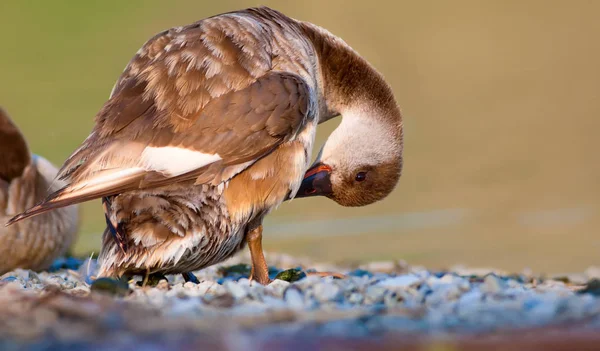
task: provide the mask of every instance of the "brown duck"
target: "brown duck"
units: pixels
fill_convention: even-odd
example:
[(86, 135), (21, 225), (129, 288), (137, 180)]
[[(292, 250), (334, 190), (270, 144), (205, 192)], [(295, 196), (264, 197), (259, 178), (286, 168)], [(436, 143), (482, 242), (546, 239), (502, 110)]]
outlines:
[[(50, 162), (40, 156), (32, 155), (22, 134), (4, 111), (0, 108), (0, 218), (2, 222), (34, 205), (46, 197), (48, 189), (57, 190), (66, 184), (61, 181), (53, 181), (58, 171)], [(40, 270), (47, 269), (56, 258), (65, 254), (74, 241), (78, 226), (78, 209), (76, 205), (66, 207), (44, 214), (10, 227), (0, 227), (0, 275), (17, 268)]]
[[(58, 176), (69, 184), (48, 196), (44, 201), (12, 219), (8, 224), (55, 208), (102, 197), (108, 227), (103, 237), (99, 276), (156, 273), (186, 273), (223, 261), (248, 244), (252, 259), (252, 278), (267, 284), (269, 279), (261, 245), (263, 217), (302, 188), (299, 196), (325, 195), (345, 206), (365, 206), (386, 197), (397, 184), (402, 169), (402, 126), (401, 115), (391, 89), (378, 72), (342, 40), (316, 25), (292, 19), (272, 9), (261, 7), (217, 15), (186, 26), (172, 28), (153, 37), (138, 51), (116, 83), (109, 99), (97, 115), (92, 133), (63, 165)], [(326, 142), (315, 165), (304, 175), (309, 165), (317, 124), (339, 115), (343, 116), (342, 122)]]

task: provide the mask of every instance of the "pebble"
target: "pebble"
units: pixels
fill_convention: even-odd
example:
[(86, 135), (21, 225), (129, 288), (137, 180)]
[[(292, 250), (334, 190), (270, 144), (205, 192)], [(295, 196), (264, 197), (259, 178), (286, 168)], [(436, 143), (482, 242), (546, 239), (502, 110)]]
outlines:
[(486, 275), (483, 282), (480, 287), (481, 292), (492, 293), (497, 293), (501, 291), (507, 284), (504, 281), (493, 274), (490, 274)]
[[(530, 272), (510, 275), (498, 270), (461, 267), (442, 272), (433, 272), (421, 267), (412, 267), (401, 261), (379, 262), (363, 265), (360, 269), (347, 270), (327, 266), (348, 275), (345, 280), (310, 275), (292, 283), (278, 279), (265, 286), (248, 280), (240, 264), (250, 260), (242, 256), (195, 273), (199, 280), (199, 284), (187, 282), (175, 275), (159, 282), (157, 286), (141, 288), (134, 283), (117, 283), (100, 279), (90, 286), (90, 280), (98, 269), (94, 259), (83, 262), (77, 271), (58, 269), (52, 273), (21, 270), (6, 273), (0, 277), (0, 298), (4, 289), (15, 289), (42, 294), (47, 287), (52, 286), (76, 296), (90, 296), (90, 290), (108, 293), (121, 303), (133, 303), (154, 308), (165, 316), (203, 321), (214, 316), (227, 316), (233, 322), (239, 317), (258, 316), (262, 321), (272, 313), (280, 313), (285, 323), (274, 322), (269, 332), (278, 333), (298, 332), (311, 326), (292, 324), (289, 320), (301, 320), (318, 312), (335, 313), (361, 311), (360, 317), (330, 319), (319, 314), (317, 331), (330, 335), (371, 335), (391, 331), (437, 333), (446, 331), (471, 333), (510, 328), (547, 325), (555, 323), (580, 321), (600, 330), (600, 284), (591, 280), (600, 276), (600, 269), (594, 266), (583, 273), (562, 275), (553, 279), (537, 277)], [(313, 268), (307, 260), (296, 260), (289, 256), (268, 256), (269, 263), (274, 264), (273, 275), (291, 267)], [(409, 311), (414, 314), (398, 315), (398, 311)], [(573, 287), (574, 281), (582, 284)]]
[(426, 304), (430, 306), (453, 301), (457, 300), (461, 296), (462, 292), (460, 285), (453, 285), (449, 284), (438, 288), (432, 291), (426, 298)]
[(379, 282), (378, 285), (387, 288), (405, 287), (409, 287), (417, 284), (423, 281), (418, 276), (414, 275), (402, 275), (396, 277), (388, 278)]
[(360, 277), (372, 277), (373, 275), (373, 273), (363, 269), (357, 269), (348, 273), (349, 276)]
[(395, 272), (398, 273), (402, 273), (408, 271), (409, 266), (403, 259), (398, 261), (383, 261), (371, 262), (367, 264), (360, 267), (362, 269), (373, 272), (380, 273), (391, 273)]
[(378, 302), (382, 302), (385, 292), (387, 291), (385, 287), (377, 285), (372, 285), (367, 288), (364, 295), (366, 305), (367, 304), (373, 304)]
[(33, 284), (40, 284), (41, 282), (39, 277), (35, 272), (31, 271), (29, 273), (28, 271), (29, 277), (29, 282)]
[(267, 292), (268, 292), (272, 295), (278, 297), (282, 297), (285, 290), (290, 284), (289, 282), (281, 280), (273, 280), (266, 288)]
[(299, 288), (293, 287), (288, 287), (285, 291), (283, 295), (285, 301), (289, 307), (295, 309), (299, 309), (303, 308), (304, 304), (304, 297), (302, 293)]
[(347, 300), (348, 300), (349, 303), (354, 304), (360, 304), (364, 301), (364, 297), (362, 294), (355, 292), (353, 293), (351, 293)]
[[(197, 290), (199, 294), (203, 295), (210, 294), (217, 294), (217, 295), (225, 293), (226, 290), (224, 286), (216, 283), (217, 282), (211, 281), (203, 281), (199, 284), (194, 284), (193, 287)], [(185, 284), (184, 287), (185, 289)]]
[(335, 299), (340, 296), (340, 288), (336, 285), (330, 282), (320, 282), (313, 287), (313, 292), (317, 300), (321, 302), (331, 301)]
[(3, 282), (14, 282), (18, 280), (18, 278), (14, 276), (9, 276), (2, 278), (0, 281)]
[(233, 297), (237, 300), (243, 299), (243, 298), (247, 296), (248, 292), (247, 288), (243, 285), (238, 282), (230, 281), (226, 281), (223, 285)]
[(388, 261), (390, 262), (372, 262), (364, 266), (366, 271), (379, 272), (381, 272), (388, 273), (393, 271), (395, 267), (395, 262)]
[(198, 285), (192, 282), (185, 282), (183, 285), (184, 288), (189, 289), (194, 289), (195, 285)]
[(596, 279), (600, 279), (600, 267), (593, 266), (588, 268), (584, 271), (584, 273), (588, 280)]

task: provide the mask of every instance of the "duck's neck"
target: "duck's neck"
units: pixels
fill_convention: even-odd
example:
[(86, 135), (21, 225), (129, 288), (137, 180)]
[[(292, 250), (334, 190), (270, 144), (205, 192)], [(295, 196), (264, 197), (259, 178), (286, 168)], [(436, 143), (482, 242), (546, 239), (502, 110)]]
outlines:
[(353, 49), (342, 40), (322, 28), (310, 23), (302, 22), (302, 28), (312, 42), (319, 60), (323, 97), (320, 120), (321, 122), (341, 114), (342, 116), (350, 114), (356, 115), (359, 111), (365, 113), (358, 113), (363, 118), (376, 118), (380, 119), (391, 128), (401, 133), (402, 125), (401, 114), (391, 88), (385, 81), (382, 75)]

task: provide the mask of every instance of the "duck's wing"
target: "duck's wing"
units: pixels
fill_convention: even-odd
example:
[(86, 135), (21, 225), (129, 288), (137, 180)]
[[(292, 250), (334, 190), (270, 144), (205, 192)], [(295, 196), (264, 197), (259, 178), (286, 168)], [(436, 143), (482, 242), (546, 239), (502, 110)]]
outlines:
[(241, 171), (285, 142), (293, 139), (304, 125), (315, 117), (315, 99), (309, 86), (299, 75), (271, 70), (272, 51), (266, 33), (254, 24), (239, 25), (245, 17), (225, 17), (210, 18), (184, 28), (178, 28), (159, 34), (146, 43), (129, 64), (115, 86), (110, 97), (96, 117), (96, 124), (91, 134), (64, 164), (58, 175), (70, 184), (50, 195), (41, 203), (12, 219), (7, 225), (51, 209), (132, 190), (155, 187), (178, 181), (196, 179), (196, 184), (221, 182)]
[(31, 155), (24, 137), (5, 111), (0, 107), (0, 178), (9, 184), (12, 179), (16, 178), (22, 175), (25, 168), (31, 161)]

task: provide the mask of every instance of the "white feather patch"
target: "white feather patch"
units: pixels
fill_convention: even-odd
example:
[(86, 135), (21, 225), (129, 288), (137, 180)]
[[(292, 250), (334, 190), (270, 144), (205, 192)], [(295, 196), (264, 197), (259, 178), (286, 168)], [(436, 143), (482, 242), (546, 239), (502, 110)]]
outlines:
[(145, 169), (164, 173), (170, 176), (177, 176), (195, 170), (222, 159), (219, 154), (208, 154), (183, 148), (173, 147), (146, 147), (142, 153), (141, 158), (141, 164)]

